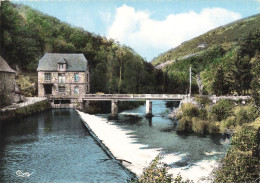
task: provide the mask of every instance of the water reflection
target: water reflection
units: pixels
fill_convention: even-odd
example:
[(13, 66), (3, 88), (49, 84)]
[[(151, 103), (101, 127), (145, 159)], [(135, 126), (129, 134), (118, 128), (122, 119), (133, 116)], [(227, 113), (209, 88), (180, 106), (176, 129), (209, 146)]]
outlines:
[[(96, 143), (92, 137), (91, 137), (75, 111), (66, 109), (67, 110), (52, 110), (27, 117), (23, 119), (0, 124), (0, 182), (75, 182), (123, 182), (127, 179), (127, 175), (119, 165), (110, 159)], [(15, 174), (17, 170), (32, 173), (30, 177), (20, 177)]]

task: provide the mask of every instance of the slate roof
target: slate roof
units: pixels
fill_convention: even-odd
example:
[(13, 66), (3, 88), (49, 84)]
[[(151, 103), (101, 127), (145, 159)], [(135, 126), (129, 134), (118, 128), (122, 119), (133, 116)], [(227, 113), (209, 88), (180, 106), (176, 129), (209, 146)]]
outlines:
[(0, 56), (0, 72), (4, 72), (17, 73), (12, 69), (11, 69), (7, 62)]
[(67, 64), (67, 68), (66, 71), (86, 71), (87, 67), (87, 60), (83, 54), (69, 54), (51, 53), (45, 53), (45, 54), (39, 61), (38, 68), (37, 66), (37, 71), (57, 71), (58, 67), (58, 63), (65, 63)]
[(57, 62), (60, 64), (67, 64), (67, 63), (64, 58), (62, 58)]

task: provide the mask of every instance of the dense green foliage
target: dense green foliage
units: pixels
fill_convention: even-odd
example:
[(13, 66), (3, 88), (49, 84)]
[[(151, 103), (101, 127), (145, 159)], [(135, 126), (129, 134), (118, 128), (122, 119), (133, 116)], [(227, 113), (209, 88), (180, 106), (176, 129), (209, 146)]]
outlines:
[(206, 105), (204, 108), (203, 106), (199, 107), (194, 104), (190, 103), (183, 103), (181, 107), (179, 112), (177, 115), (179, 122), (178, 130), (181, 131), (185, 131), (199, 133), (215, 133), (219, 132), (219, 122), (215, 121), (211, 116), (209, 111), (206, 110)]
[(257, 140), (257, 136), (258, 130), (250, 126), (243, 126), (232, 138), (232, 143), (230, 148), (223, 160), (222, 160), (220, 168), (215, 172), (216, 177), (214, 182), (259, 182), (259, 177), (260, 167), (259, 160), (257, 156), (256, 151), (258, 141)]
[(21, 94), (27, 97), (29, 97), (36, 96), (38, 91), (37, 90), (37, 74), (33, 73), (32, 73), (26, 72), (28, 73), (20, 74), (18, 75), (16, 79), (17, 84), (19, 87), (21, 91)]
[(231, 115), (230, 114), (231, 110), (234, 105), (234, 102), (233, 102), (229, 100), (226, 100), (222, 99), (216, 103), (217, 104), (213, 106), (211, 114), (214, 115), (215, 118), (219, 121), (220, 121), (227, 118), (227, 117)]
[(260, 114), (259, 108), (252, 104), (250, 104), (248, 105), (244, 106), (240, 105), (231, 107), (230, 106), (228, 114), (227, 112), (224, 119), (223, 117), (221, 123), (221, 128), (232, 129), (236, 128), (235, 127), (250, 123), (254, 121)]
[[(160, 56), (153, 61), (154, 65), (165, 62), (168, 60), (172, 60), (171, 64), (166, 65), (163, 69), (166, 73), (167, 78), (171, 84), (168, 85), (170, 91), (187, 93), (186, 88), (188, 87), (189, 69), (191, 65), (193, 76), (192, 86), (193, 93), (197, 93), (198, 89), (197, 86), (199, 81), (202, 83), (200, 87), (204, 94), (214, 94), (218, 95), (235, 94), (253, 94), (259, 103), (260, 100), (259, 96), (260, 86), (260, 55), (260, 14), (252, 17), (238, 21), (211, 31), (198, 37), (184, 43), (180, 46)], [(206, 48), (202, 50), (198, 48), (198, 45), (203, 43), (207, 44)]]
[(246, 105), (240, 104), (233, 101), (221, 99), (215, 105), (210, 101), (204, 97), (197, 96), (195, 99), (197, 100), (198, 104), (197, 106), (191, 103), (183, 103), (177, 116), (179, 121), (179, 125), (178, 130), (181, 131), (186, 131), (199, 133), (204, 132), (214, 133), (219, 132), (225, 132), (228, 128), (233, 130), (237, 127), (241, 126), (244, 124), (248, 124), (253, 122), (260, 115), (260, 111), (258, 107), (253, 103), (249, 103)]
[(14, 4), (6, 1), (1, 3), (0, 12), (0, 54), (12, 67), (19, 66), (23, 72), (28, 70), (35, 72), (40, 58), (47, 52), (54, 53), (83, 53), (87, 59), (90, 67), (90, 72), (91, 92), (118, 93), (157, 93), (164, 92), (165, 88), (163, 81), (163, 72), (156, 70), (151, 64), (147, 62), (130, 48), (119, 44), (113, 40), (108, 40), (105, 38), (86, 31), (80, 28), (76, 28), (64, 23), (53, 17), (51, 17), (25, 6)]

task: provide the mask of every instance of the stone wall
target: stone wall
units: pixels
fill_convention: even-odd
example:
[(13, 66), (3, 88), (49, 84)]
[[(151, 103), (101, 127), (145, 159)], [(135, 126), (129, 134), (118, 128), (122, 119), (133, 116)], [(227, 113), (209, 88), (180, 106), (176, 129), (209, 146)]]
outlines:
[[(0, 72), (0, 93), (2, 96), (3, 97), (0, 102), (0, 107), (1, 105), (1, 103), (7, 103), (4, 105), (8, 105), (14, 102), (15, 88), (15, 73), (4, 72)], [(4, 100), (6, 101), (3, 101)]]
[[(52, 87), (52, 96), (58, 96), (63, 97), (67, 96), (72, 97), (80, 97), (87, 93), (89, 93), (89, 72), (38, 72), (38, 96), (41, 97), (45, 95), (44, 88), (44, 84), (53, 84)], [(61, 84), (60, 84), (58, 80), (58, 75), (61, 74), (65, 74), (65, 83)], [(44, 78), (44, 73), (50, 73), (51, 75), (51, 80), (49, 81), (45, 81)], [(65, 92), (59, 92), (58, 90), (58, 86), (65, 86)], [(75, 94), (74, 91), (75, 86), (79, 87), (79, 94)], [(79, 75), (79, 82), (78, 80), (76, 83), (74, 74), (77, 73), (78, 73)]]

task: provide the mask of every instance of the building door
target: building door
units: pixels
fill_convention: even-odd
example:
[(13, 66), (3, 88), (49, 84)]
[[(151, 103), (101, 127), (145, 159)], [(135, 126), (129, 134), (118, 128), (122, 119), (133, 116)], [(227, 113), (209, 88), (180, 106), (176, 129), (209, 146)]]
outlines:
[(52, 94), (52, 85), (50, 84), (46, 84), (45, 83), (44, 88), (45, 95), (49, 95)]

